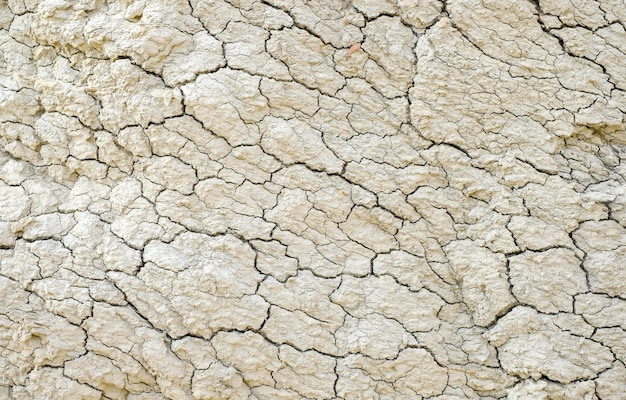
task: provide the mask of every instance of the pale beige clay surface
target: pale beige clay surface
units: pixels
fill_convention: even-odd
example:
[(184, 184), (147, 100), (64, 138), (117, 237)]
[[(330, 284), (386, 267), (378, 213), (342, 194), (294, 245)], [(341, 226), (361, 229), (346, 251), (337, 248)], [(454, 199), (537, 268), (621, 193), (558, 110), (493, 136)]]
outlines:
[(626, 391), (626, 4), (617, 0), (0, 0), (0, 399), (177, 399), (576, 399), (621, 400)]

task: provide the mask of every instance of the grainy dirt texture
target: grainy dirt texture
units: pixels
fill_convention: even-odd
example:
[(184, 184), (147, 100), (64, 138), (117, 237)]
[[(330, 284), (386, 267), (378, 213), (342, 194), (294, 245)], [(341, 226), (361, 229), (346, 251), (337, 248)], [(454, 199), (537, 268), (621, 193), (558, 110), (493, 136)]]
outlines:
[(0, 399), (128, 399), (132, 400), (241, 399), (504, 399), (623, 400), (626, 390), (626, 4), (621, 0), (0, 0)]

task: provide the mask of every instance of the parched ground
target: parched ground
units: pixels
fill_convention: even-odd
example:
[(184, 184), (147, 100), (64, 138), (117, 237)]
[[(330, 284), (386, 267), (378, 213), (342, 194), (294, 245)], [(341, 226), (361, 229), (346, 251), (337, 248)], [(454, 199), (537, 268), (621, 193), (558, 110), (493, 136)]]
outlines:
[(259, 399), (575, 399), (622, 400), (626, 389), (626, 11), (623, 0), (22, 0), (0, 0), (0, 399)]

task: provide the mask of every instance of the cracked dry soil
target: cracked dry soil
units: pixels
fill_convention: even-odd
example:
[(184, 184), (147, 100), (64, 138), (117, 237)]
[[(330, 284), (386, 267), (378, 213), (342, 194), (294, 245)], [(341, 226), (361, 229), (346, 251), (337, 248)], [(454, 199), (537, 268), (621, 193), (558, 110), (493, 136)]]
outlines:
[(624, 400), (626, 383), (626, 4), (617, 0), (0, 0), (0, 399), (178, 399), (577, 399)]

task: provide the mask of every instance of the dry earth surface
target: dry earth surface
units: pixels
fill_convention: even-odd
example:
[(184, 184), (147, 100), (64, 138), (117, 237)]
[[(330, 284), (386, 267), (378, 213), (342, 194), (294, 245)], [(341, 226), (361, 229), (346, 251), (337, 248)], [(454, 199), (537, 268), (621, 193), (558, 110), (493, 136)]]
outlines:
[(626, 7), (624, 0), (72, 0), (0, 0), (0, 399), (440, 399), (622, 399), (626, 390)]

